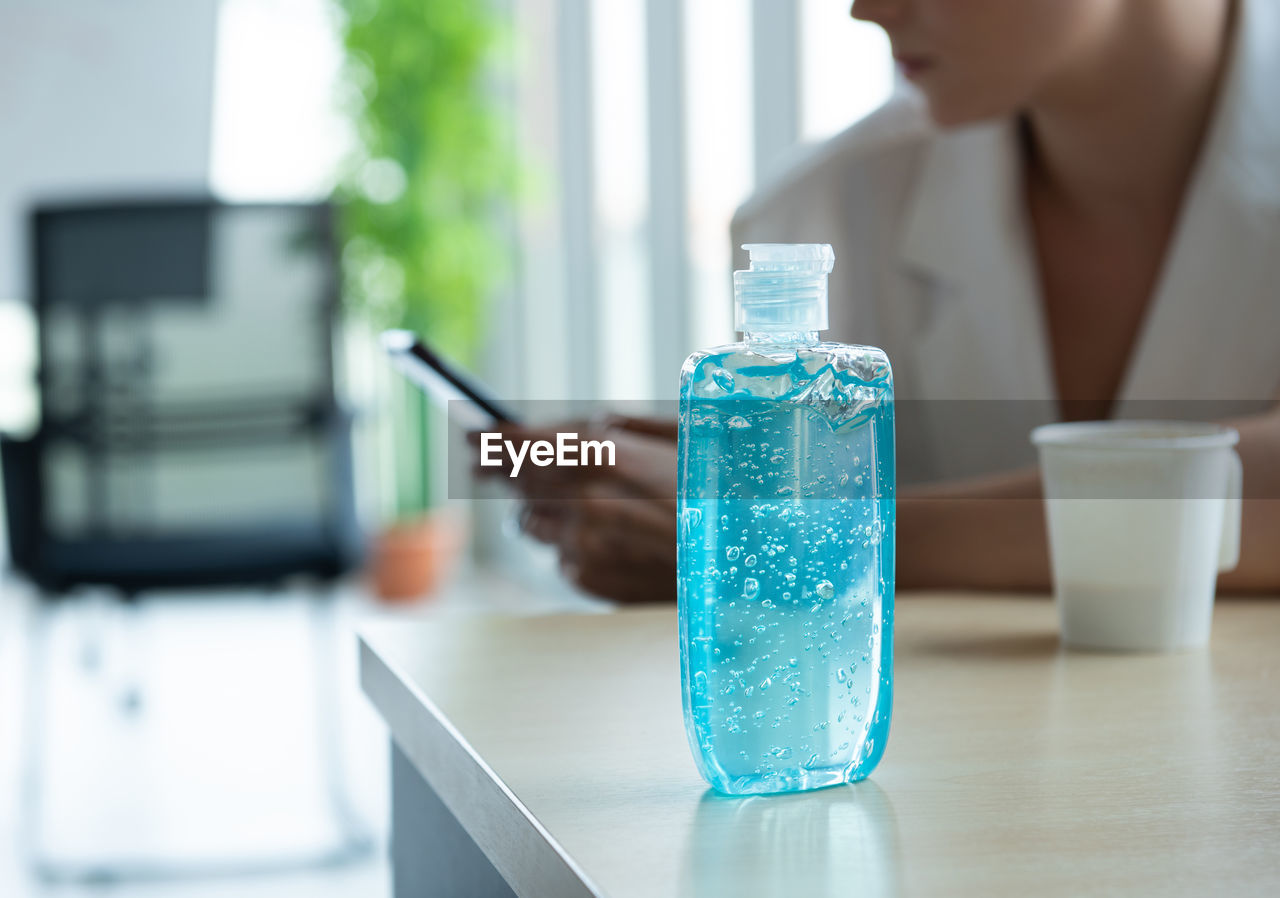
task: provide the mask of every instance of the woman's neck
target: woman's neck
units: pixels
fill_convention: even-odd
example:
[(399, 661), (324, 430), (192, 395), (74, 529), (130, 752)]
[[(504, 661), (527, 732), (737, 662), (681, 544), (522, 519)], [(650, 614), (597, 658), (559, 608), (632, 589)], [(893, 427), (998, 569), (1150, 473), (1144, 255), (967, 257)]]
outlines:
[(1165, 218), (1176, 215), (1208, 131), (1216, 99), (1230, 56), (1236, 0), (1126, 0), (1116, 4), (1116, 19), (1105, 28), (1106, 35), (1054, 79), (1034, 98), (1026, 112), (1029, 186), (1083, 215), (1116, 213)]

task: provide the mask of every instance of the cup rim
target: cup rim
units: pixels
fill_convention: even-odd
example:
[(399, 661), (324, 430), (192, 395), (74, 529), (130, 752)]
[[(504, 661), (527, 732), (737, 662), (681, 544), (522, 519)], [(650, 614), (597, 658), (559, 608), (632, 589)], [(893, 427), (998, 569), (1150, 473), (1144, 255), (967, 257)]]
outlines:
[(1109, 420), (1103, 421), (1062, 422), (1039, 426), (1031, 432), (1030, 441), (1039, 448), (1058, 448), (1109, 450), (1114, 449), (1127, 450), (1177, 449), (1196, 450), (1234, 447), (1239, 441), (1239, 433), (1233, 428), (1215, 423), (1159, 420)]

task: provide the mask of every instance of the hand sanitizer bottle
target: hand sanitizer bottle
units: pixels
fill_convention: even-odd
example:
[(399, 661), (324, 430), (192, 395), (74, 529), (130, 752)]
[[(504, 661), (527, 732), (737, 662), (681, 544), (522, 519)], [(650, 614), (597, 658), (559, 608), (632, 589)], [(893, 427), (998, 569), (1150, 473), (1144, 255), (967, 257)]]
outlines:
[(865, 779), (884, 753), (891, 710), (895, 484), (893, 387), (889, 359), (877, 348), (819, 342), (817, 333), (827, 327), (827, 277), (835, 262), (830, 245), (745, 245), (751, 256), (750, 270), (735, 272), (736, 325), (744, 341), (694, 353), (683, 366), (680, 395), (678, 583), (683, 697), (687, 732), (699, 770), (716, 790), (733, 795), (799, 791)]

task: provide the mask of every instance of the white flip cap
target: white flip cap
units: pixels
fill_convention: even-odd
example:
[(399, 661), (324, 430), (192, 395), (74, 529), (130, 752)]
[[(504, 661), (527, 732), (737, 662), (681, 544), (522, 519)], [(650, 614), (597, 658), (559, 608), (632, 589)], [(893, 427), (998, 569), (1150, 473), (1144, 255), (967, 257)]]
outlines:
[(828, 275), (834, 268), (834, 251), (828, 244), (747, 244), (742, 247), (750, 253), (750, 269), (734, 273), (735, 299), (735, 329), (744, 332), (796, 332), (819, 331), (828, 328)]

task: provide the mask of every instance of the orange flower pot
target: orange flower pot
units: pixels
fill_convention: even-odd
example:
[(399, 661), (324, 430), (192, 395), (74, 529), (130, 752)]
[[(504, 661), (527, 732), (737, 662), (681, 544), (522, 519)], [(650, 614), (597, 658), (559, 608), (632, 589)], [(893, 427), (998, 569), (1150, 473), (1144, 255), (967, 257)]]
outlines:
[(372, 588), (377, 597), (387, 602), (404, 603), (427, 598), (437, 591), (453, 568), (463, 543), (462, 526), (454, 517), (441, 513), (433, 513), (422, 517), (401, 521), (387, 527), (375, 539), (370, 556), (369, 571)]

